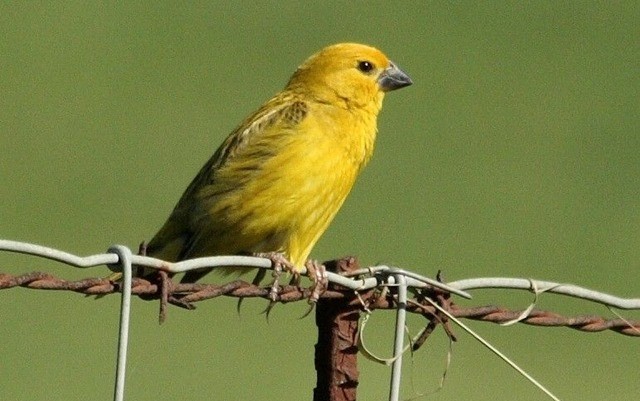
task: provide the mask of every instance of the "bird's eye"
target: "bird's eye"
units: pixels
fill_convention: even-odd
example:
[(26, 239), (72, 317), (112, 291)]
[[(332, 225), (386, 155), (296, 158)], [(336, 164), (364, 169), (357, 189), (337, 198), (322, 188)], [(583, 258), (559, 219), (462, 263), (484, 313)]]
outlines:
[(365, 73), (369, 73), (375, 68), (373, 63), (372, 63), (368, 61), (359, 61), (358, 64), (357, 68), (362, 72)]

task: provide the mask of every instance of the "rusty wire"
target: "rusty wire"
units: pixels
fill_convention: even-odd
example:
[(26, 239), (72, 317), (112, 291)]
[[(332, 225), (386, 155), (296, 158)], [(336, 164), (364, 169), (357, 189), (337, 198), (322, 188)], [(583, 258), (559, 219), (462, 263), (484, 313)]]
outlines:
[[(241, 298), (257, 298), (270, 299), (270, 286), (259, 286), (240, 280), (231, 281), (223, 285), (195, 283), (175, 283), (169, 279), (156, 282), (134, 277), (132, 285), (132, 294), (146, 300), (163, 300), (163, 292), (168, 303), (188, 309), (195, 309), (194, 303), (222, 296)], [(73, 291), (87, 295), (108, 295), (122, 292), (120, 283), (111, 281), (107, 278), (89, 278), (78, 280), (65, 280), (44, 272), (33, 272), (19, 275), (0, 274), (0, 291), (16, 287), (45, 290)], [(529, 325), (548, 327), (566, 327), (585, 332), (598, 332), (609, 330), (625, 335), (640, 337), (640, 321), (631, 321), (620, 319), (610, 319), (593, 315), (563, 316), (553, 312), (534, 309), (518, 322)], [(447, 308), (454, 317), (501, 324), (520, 318), (522, 311), (492, 305), (471, 307), (461, 307), (449, 301)], [(321, 299), (349, 299), (352, 305), (362, 305), (363, 301), (368, 309), (396, 309), (394, 294), (384, 296), (374, 289), (361, 292), (357, 298), (352, 290), (330, 289), (321, 294)], [(310, 289), (292, 285), (281, 286), (276, 302), (286, 303), (307, 300), (310, 295)], [(437, 311), (429, 304), (420, 300), (420, 295), (407, 306), (408, 312), (431, 316), (437, 315)]]
[[(433, 279), (396, 267), (383, 265), (360, 268), (355, 258), (345, 258), (325, 263), (326, 270), (320, 278), (328, 280), (321, 287), (315, 279), (312, 288), (303, 288), (299, 284), (280, 286), (276, 278), (274, 284), (264, 287), (238, 280), (222, 284), (176, 283), (171, 279), (175, 274), (198, 268), (226, 266), (252, 267), (259, 269), (274, 269), (274, 278), (278, 276), (277, 261), (269, 257), (259, 256), (221, 256), (200, 258), (173, 263), (140, 255), (132, 255), (128, 248), (121, 246), (112, 246), (107, 253), (82, 257), (42, 246), (0, 239), (0, 250), (27, 254), (54, 260), (79, 268), (105, 265), (115, 272), (124, 272), (125, 281), (103, 278), (92, 278), (70, 281), (46, 273), (36, 272), (19, 275), (0, 274), (0, 290), (16, 287), (69, 291), (98, 296), (119, 293), (123, 294), (121, 318), (129, 316), (130, 310), (124, 300), (133, 294), (144, 300), (160, 300), (159, 322), (165, 321), (170, 304), (193, 310), (196, 303), (221, 296), (229, 296), (239, 298), (259, 297), (270, 301), (269, 308), (276, 302), (284, 303), (304, 300), (313, 304), (317, 301), (316, 320), (320, 334), (315, 358), (318, 372), (318, 384), (314, 391), (314, 401), (344, 401), (354, 399), (358, 380), (356, 357), (358, 323), (355, 317), (375, 309), (391, 309), (397, 312), (397, 328), (405, 327), (404, 318), (406, 312), (422, 315), (428, 322), (419, 337), (411, 345), (414, 350), (418, 349), (438, 326), (442, 327), (451, 341), (456, 341), (452, 321), (476, 337), (458, 318), (509, 324), (516, 322), (538, 326), (567, 327), (586, 332), (610, 330), (626, 335), (640, 337), (640, 322), (591, 316), (566, 317), (556, 313), (528, 308), (523, 312), (495, 306), (461, 307), (453, 303), (453, 297), (472, 298), (465, 289), (500, 288), (525, 290), (538, 295), (545, 292), (574, 297), (620, 309), (640, 309), (640, 298), (627, 299), (569, 284), (517, 278), (475, 278), (446, 283), (439, 276)], [(399, 400), (399, 380), (393, 380), (395, 371), (400, 378), (400, 354), (395, 353), (390, 390), (390, 400)], [(138, 269), (150, 267), (156, 273), (141, 273), (145, 276), (131, 279), (132, 265)], [(326, 345), (332, 352), (321, 352), (323, 328), (333, 334), (324, 336), (329, 341)], [(529, 375), (517, 368), (520, 372), (544, 392), (557, 399)], [(394, 349), (401, 350), (404, 337), (398, 329)], [(116, 384), (124, 382), (124, 371), (118, 362)], [(115, 400), (123, 400), (124, 392), (116, 389)], [(128, 331), (121, 323), (121, 345)], [(124, 355), (126, 360), (126, 347), (119, 347), (118, 356)], [(302, 275), (313, 276), (307, 268), (298, 272)], [(323, 320), (321, 311), (327, 307), (330, 311)], [(405, 297), (409, 288), (413, 298)], [(346, 360), (352, 364), (345, 369)]]

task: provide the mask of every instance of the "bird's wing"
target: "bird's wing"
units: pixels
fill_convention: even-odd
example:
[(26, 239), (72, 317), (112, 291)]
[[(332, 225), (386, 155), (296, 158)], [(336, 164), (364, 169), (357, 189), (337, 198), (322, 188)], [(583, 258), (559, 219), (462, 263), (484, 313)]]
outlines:
[[(234, 206), (232, 200), (240, 200), (243, 187), (259, 173), (261, 164), (276, 154), (287, 143), (280, 138), (295, 133), (295, 126), (305, 118), (308, 109), (306, 103), (291, 97), (281, 96), (274, 98), (249, 117), (232, 132), (202, 168), (185, 191), (166, 223), (150, 243), (147, 249), (150, 255), (169, 260), (182, 260), (194, 257), (219, 254), (232, 254), (242, 252), (252, 252), (258, 238), (242, 238), (238, 230), (239, 220), (228, 218), (227, 209)], [(276, 234), (265, 233), (265, 237)]]

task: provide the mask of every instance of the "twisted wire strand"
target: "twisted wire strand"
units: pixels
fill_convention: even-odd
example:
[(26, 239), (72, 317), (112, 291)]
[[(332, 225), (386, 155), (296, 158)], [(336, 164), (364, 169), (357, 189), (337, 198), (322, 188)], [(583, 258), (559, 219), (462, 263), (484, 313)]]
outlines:
[[(118, 282), (113, 282), (106, 278), (89, 278), (78, 280), (65, 280), (43, 272), (32, 272), (20, 275), (0, 274), (0, 291), (17, 287), (44, 290), (72, 291), (88, 295), (106, 295), (119, 293), (122, 289)], [(257, 298), (270, 299), (270, 286), (259, 286), (240, 280), (235, 280), (221, 285), (196, 283), (184, 284), (172, 284), (168, 290), (170, 303), (190, 309), (194, 308), (193, 304), (222, 296), (241, 298)], [(621, 319), (609, 319), (593, 315), (565, 316), (549, 311), (534, 309), (521, 319), (520, 323), (534, 326), (551, 327), (566, 327), (585, 332), (598, 332), (609, 330), (628, 336), (640, 337), (640, 321), (629, 321)], [(501, 324), (520, 318), (522, 311), (492, 305), (469, 307), (461, 307), (454, 304), (450, 306), (450, 313), (455, 317)], [(366, 290), (356, 297), (352, 289), (330, 289), (321, 294), (322, 299), (349, 298), (353, 304), (365, 303), (369, 309), (396, 309), (395, 299), (392, 293), (384, 297), (376, 290)], [(147, 300), (156, 300), (161, 299), (159, 284), (135, 277), (132, 284), (132, 294)], [(276, 301), (285, 303), (307, 300), (310, 295), (309, 289), (291, 285), (282, 286)], [(407, 307), (407, 312), (423, 314), (436, 314), (435, 310), (415, 297)], [(419, 301), (420, 307), (412, 306)]]

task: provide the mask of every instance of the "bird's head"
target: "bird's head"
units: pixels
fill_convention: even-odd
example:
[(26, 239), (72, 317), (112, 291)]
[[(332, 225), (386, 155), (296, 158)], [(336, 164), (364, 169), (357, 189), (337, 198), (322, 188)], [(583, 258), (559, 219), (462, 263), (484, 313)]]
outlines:
[(380, 108), (385, 92), (401, 88), (412, 84), (411, 79), (382, 53), (377, 49), (366, 45), (351, 43), (342, 43), (326, 47), (306, 60), (297, 70), (291, 78), (287, 86), (291, 90), (312, 96), (316, 101), (349, 108), (366, 108), (377, 114)]

